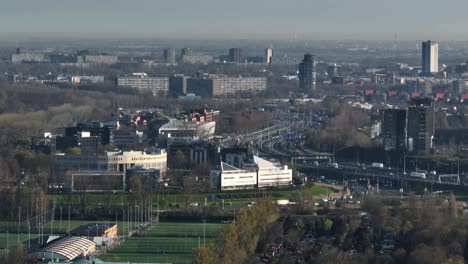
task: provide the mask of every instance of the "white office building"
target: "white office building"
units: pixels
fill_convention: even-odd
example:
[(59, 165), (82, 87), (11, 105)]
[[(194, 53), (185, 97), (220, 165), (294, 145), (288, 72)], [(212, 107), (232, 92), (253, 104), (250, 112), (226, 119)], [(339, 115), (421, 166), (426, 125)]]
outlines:
[(254, 156), (254, 164), (247, 164), (241, 169), (223, 162), (221, 162), (220, 170), (215, 170), (210, 172), (210, 177), (214, 186), (218, 186), (220, 190), (233, 190), (258, 188), (275, 187), (288, 187), (292, 182), (292, 170), (286, 166), (282, 166), (277, 163), (271, 162), (256, 156)]
[(221, 164), (221, 171), (219, 176), (220, 178), (220, 190), (231, 190), (248, 189), (252, 189), (256, 187), (257, 183), (257, 172), (248, 170), (240, 169), (223, 162)]
[(292, 182), (292, 170), (288, 169), (288, 165), (282, 166), (279, 164), (263, 159), (257, 156), (254, 156), (254, 162), (258, 165), (257, 176), (258, 176), (257, 181), (257, 188), (270, 187), (274, 187), (289, 186)]

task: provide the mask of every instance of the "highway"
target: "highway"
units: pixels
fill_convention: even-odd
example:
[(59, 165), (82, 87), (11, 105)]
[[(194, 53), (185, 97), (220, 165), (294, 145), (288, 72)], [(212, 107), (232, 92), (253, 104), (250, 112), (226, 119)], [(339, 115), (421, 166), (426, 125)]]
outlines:
[(426, 179), (410, 176), (409, 172), (405, 173), (400, 170), (392, 168), (378, 168), (370, 166), (360, 166), (339, 164), (337, 169), (333, 167), (328, 164), (320, 163), (316, 166), (312, 164), (304, 163), (300, 165), (302, 166), (318, 170), (326, 170), (334, 172), (338, 175), (353, 175), (353, 178), (359, 177), (384, 179), (394, 181), (403, 181), (418, 182), (430, 184), (462, 185), (456, 179), (457, 175), (454, 174), (452, 178), (447, 178), (440, 181), (438, 176), (427, 175)]

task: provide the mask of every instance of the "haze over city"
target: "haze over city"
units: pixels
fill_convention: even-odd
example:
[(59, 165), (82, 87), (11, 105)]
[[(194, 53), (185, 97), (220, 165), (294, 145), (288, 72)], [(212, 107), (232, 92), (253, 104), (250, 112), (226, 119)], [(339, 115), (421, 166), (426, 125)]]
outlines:
[(468, 2), (462, 0), (442, 1), (412, 1), (398, 0), (390, 1), (376, 0), (333, 1), (302, 0), (292, 1), (270, 0), (250, 1), (246, 0), (230, 1), (203, 0), (195, 1), (176, 0), (168, 1), (137, 0), (133, 1), (120, 0), (106, 1), (83, 0), (79, 1), (64, 1), (52, 0), (34, 1), (26, 0), (12, 1), (4, 1), (0, 10), (0, 35), (6, 37), (24, 38), (33, 37), (59, 37), (130, 38), (134, 37), (209, 38), (227, 39), (234, 38), (263, 39), (318, 39), (393, 40), (394, 34), (401, 40), (418, 40), (427, 39), (450, 40), (466, 40), (465, 27), (468, 21), (465, 12), (468, 8)]

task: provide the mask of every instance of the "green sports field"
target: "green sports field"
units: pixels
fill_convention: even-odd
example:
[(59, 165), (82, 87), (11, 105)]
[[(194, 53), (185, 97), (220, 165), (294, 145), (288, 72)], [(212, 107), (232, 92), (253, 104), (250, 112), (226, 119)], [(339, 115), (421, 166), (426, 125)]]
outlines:
[(223, 228), (224, 224), (212, 223), (188, 223), (162, 222), (155, 225), (141, 236), (133, 237), (106, 255), (101, 258), (107, 261), (134, 262), (151, 262), (174, 263), (192, 263), (192, 249), (199, 246), (214, 244), (216, 239)]

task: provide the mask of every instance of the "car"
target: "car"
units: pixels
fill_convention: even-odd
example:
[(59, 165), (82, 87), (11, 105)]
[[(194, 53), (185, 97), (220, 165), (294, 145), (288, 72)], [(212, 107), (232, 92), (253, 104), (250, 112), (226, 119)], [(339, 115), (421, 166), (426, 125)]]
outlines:
[(313, 165), (316, 166), (320, 165), (319, 164), (318, 161), (314, 161)]

